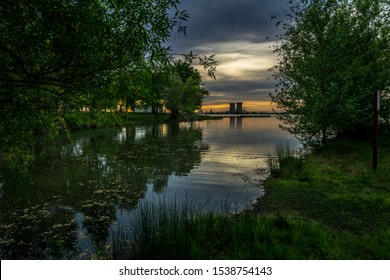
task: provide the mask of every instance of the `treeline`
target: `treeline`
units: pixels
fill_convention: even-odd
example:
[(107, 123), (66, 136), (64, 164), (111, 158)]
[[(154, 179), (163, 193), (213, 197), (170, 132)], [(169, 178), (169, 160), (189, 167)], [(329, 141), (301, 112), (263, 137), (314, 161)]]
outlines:
[(0, 158), (11, 160), (20, 158), (25, 162), (31, 158), (34, 135), (38, 132), (54, 137), (67, 127), (63, 117), (66, 112), (76, 112), (82, 110), (97, 112), (117, 110), (122, 111), (136, 107), (152, 108), (156, 112), (163, 107), (172, 112), (172, 118), (176, 118), (180, 112), (189, 113), (200, 108), (203, 99), (209, 92), (203, 87), (200, 74), (191, 64), (195, 60), (208, 71), (209, 76), (214, 77), (216, 61), (211, 57), (201, 56), (193, 54), (174, 56), (168, 46), (173, 32), (186, 33), (186, 28), (184, 24), (189, 16), (187, 12), (178, 10), (177, 6), (181, 0), (133, 0), (123, 1), (93, 0), (78, 1), (70, 0), (24, 0), (16, 1), (6, 0), (0, 2)]
[(283, 30), (274, 49), (280, 61), (272, 70), (275, 78), (279, 81), (278, 88), (272, 96), (273, 101), (287, 113), (279, 116), (284, 122), (289, 130), (311, 145), (325, 144), (328, 139), (342, 135), (358, 137), (366, 137), (372, 131), (374, 94), (379, 90), (381, 91), (380, 119), (383, 128), (390, 130), (390, 2), (386, 0), (302, 0), (298, 1), (290, 1), (290, 7), (285, 19), (277, 21), (277, 26)]

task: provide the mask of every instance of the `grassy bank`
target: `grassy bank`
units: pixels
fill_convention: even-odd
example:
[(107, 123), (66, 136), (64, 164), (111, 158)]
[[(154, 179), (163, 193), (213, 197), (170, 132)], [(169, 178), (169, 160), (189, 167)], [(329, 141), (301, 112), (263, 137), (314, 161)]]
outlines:
[[(66, 124), (70, 130), (76, 130), (92, 128), (105, 127), (110, 127), (119, 126), (137, 123), (147, 124), (158, 123), (164, 123), (170, 121), (170, 115), (166, 113), (160, 113), (157, 115), (150, 113), (132, 113), (104, 112), (97, 112), (93, 113), (89, 112), (73, 112), (71, 113), (64, 113), (64, 119)], [(212, 117), (201, 115), (194, 114), (190, 116), (181, 116), (179, 121), (196, 121), (200, 120), (215, 119), (219, 117)]]
[(204, 214), (196, 214), (184, 217), (173, 212), (172, 215), (164, 218), (162, 223), (153, 224), (148, 220), (143, 220), (141, 231), (134, 240), (121, 233), (113, 243), (112, 252), (108, 258), (121, 259), (245, 259), (315, 259), (320, 257), (331, 258), (337, 258), (337, 247), (329, 246), (333, 241), (331, 232), (322, 226), (302, 219), (291, 220), (279, 215), (266, 215), (259, 217), (249, 214), (233, 217), (228, 215)]
[(272, 213), (278, 213), (289, 217), (303, 219), (319, 224), (330, 232), (334, 241), (330, 246), (338, 248), (335, 258), (368, 259), (390, 259), (390, 138), (382, 138), (379, 151), (379, 166), (377, 171), (373, 171), (371, 167), (372, 148), (369, 142), (361, 141), (336, 140), (323, 149), (312, 153), (307, 158), (295, 159), (295, 163), (288, 163), (279, 170), (265, 182), (266, 195), (259, 199), (255, 207), (255, 212), (261, 215)]
[(253, 210), (239, 215), (203, 214), (166, 205), (163, 211), (159, 208), (140, 209), (140, 229), (137, 234), (127, 235), (120, 230), (110, 251), (105, 251), (104, 258), (125, 259), (390, 259), (390, 139), (382, 139), (379, 155), (379, 167), (377, 172), (371, 170), (371, 146), (366, 142), (336, 141), (320, 151), (315, 151), (306, 158), (293, 156), (288, 152), (279, 154), (279, 163), (274, 161), (272, 176), (265, 182), (266, 195), (259, 199)]

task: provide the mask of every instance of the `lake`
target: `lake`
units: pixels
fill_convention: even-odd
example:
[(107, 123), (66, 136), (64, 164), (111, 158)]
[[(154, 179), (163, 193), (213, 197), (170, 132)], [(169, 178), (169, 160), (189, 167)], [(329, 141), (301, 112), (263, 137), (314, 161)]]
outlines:
[(94, 244), (109, 244), (112, 233), (120, 227), (131, 227), (132, 213), (142, 203), (151, 203), (162, 200), (168, 203), (179, 201), (192, 204), (203, 211), (226, 212), (236, 212), (250, 207), (255, 200), (264, 193), (260, 183), (266, 178), (265, 156), (272, 153), (276, 143), (291, 142), (297, 146), (298, 142), (293, 136), (279, 128), (279, 122), (275, 117), (257, 118), (226, 117), (222, 119), (176, 124), (134, 125), (120, 128), (85, 130), (71, 133), (72, 143), (60, 142), (55, 145), (46, 146), (31, 172), (23, 176), (9, 172), (3, 173), (0, 185), (0, 259), (37, 259), (88, 258), (94, 251)]

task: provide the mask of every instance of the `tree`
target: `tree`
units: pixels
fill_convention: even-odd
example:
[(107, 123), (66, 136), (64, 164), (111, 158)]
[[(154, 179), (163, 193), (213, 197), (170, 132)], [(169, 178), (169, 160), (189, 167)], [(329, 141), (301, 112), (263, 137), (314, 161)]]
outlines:
[(203, 100), (209, 93), (203, 86), (201, 77), (199, 72), (189, 64), (189, 62), (179, 60), (174, 63), (172, 67), (172, 72), (169, 77), (167, 85), (163, 93), (164, 106), (171, 112), (171, 120), (178, 120), (180, 114), (191, 114), (201, 108)]
[(85, 106), (99, 110), (112, 101), (107, 95), (113, 73), (127, 67), (132, 68), (147, 58), (151, 60), (169, 60), (169, 51), (165, 46), (173, 30), (186, 31), (182, 24), (188, 17), (188, 13), (178, 11), (171, 17), (170, 12), (181, 1), (177, 0), (130, 0), (126, 1), (90, 0), (81, 1), (67, 0), (23, 0), (17, 1), (5, 0), (0, 2), (0, 109), (1, 113), (0, 124), (0, 156), (5, 157), (27, 154), (31, 151), (32, 137), (38, 130), (49, 132), (53, 135), (63, 128), (64, 123), (60, 113), (66, 110), (78, 110)]
[(291, 10), (287, 15), (286, 21), (280, 21), (276, 24), (286, 30), (280, 37), (279, 45), (274, 49), (279, 58), (279, 63), (273, 69), (274, 77), (279, 80), (278, 88), (271, 98), (286, 113), (279, 116), (286, 125), (285, 128), (298, 136), (309, 144), (325, 144), (329, 138), (342, 134), (348, 134), (366, 131), (372, 122), (372, 93), (379, 88), (385, 88), (389, 83), (385, 62), (389, 47), (388, 25), (389, 7), (385, 0), (368, 1), (364, 0), (315, 0), (311, 1), (302, 0), (295, 3), (290, 0)]
[(148, 106), (144, 104), (149, 97), (152, 85), (152, 73), (149, 65), (145, 62), (141, 63), (135, 67), (128, 67), (120, 69), (113, 74), (112, 81), (110, 85), (110, 92), (109, 96), (113, 101), (113, 105), (112, 109), (127, 112), (130, 108), (133, 112), (136, 107), (141, 107)]

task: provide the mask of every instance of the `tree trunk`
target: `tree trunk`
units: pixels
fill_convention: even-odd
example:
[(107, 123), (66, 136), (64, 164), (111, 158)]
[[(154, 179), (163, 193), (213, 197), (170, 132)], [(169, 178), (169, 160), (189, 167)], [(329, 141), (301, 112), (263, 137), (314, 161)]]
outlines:
[(322, 129), (321, 136), (321, 142), (322, 146), (325, 146), (328, 139), (327, 138), (326, 128), (324, 129)]
[(156, 120), (158, 117), (158, 112), (159, 114), (158, 110), (158, 107), (156, 106), (152, 106), (152, 112), (155, 116)]
[(179, 110), (177, 109), (172, 109), (171, 112), (171, 121), (178, 121), (179, 117)]

